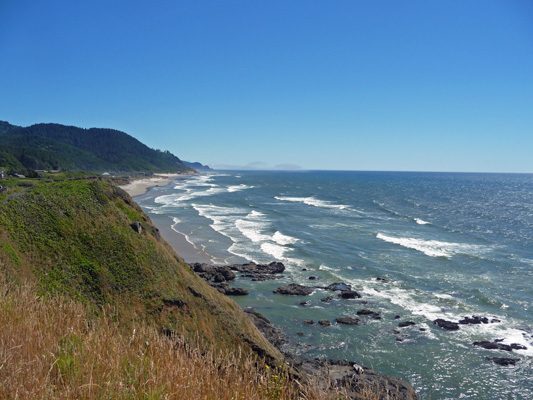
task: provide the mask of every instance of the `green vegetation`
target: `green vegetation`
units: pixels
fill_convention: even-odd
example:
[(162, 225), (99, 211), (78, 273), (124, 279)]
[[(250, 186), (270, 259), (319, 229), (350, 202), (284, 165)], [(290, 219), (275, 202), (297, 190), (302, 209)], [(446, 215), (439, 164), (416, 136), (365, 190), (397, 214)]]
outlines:
[(126, 133), (116, 130), (95, 128), (87, 129), (57, 124), (38, 124), (27, 127), (19, 127), (0, 120), (0, 167), (4, 168), (11, 173), (18, 173), (30, 176), (35, 175), (35, 170), (61, 170), (127, 172), (190, 172), (194, 170), (183, 164), (180, 159), (169, 152), (151, 149)]
[[(29, 277), (36, 282), (40, 294), (64, 295), (94, 307), (95, 312), (109, 305), (114, 305), (125, 320), (140, 319), (155, 324), (162, 331), (181, 335), (186, 342), (204, 343), (231, 350), (239, 348), (253, 349), (273, 360), (281, 356), (260, 334), (239, 308), (232, 301), (211, 288), (198, 278), (162, 238), (154, 225), (127, 193), (111, 184), (97, 179), (81, 179), (50, 182), (36, 179), (30, 187), (13, 186), (19, 191), (8, 192), (0, 202), (0, 266), (10, 277)], [(142, 229), (140, 233), (131, 227), (133, 223), (140, 223)]]

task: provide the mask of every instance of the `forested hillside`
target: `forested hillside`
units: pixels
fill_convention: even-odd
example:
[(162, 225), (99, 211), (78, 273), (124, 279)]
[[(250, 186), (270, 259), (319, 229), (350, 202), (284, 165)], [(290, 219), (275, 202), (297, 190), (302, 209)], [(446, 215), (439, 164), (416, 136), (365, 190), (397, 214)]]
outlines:
[(194, 170), (183, 164), (181, 160), (170, 152), (151, 149), (133, 137), (121, 131), (110, 129), (95, 128), (87, 129), (50, 123), (46, 124), (38, 124), (27, 127), (19, 127), (0, 120), (0, 168), (6, 169), (10, 172), (16, 172), (30, 175), (33, 170), (61, 170), (106, 172), (189, 172)]

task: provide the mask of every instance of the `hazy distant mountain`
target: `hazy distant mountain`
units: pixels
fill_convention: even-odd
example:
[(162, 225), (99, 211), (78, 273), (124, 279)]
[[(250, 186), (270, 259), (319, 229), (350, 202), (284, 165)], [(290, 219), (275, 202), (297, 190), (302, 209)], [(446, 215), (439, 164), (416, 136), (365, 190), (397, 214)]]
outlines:
[(4, 121), (0, 121), (0, 166), (9, 170), (46, 170), (51, 169), (80, 170), (100, 172), (106, 171), (115, 172), (187, 172), (193, 170), (170, 152), (151, 149), (133, 137), (121, 131), (110, 129), (94, 128), (88, 129), (51, 123), (33, 125), (28, 127), (20, 127), (12, 125)]
[(213, 171), (211, 170), (213, 169), (206, 165), (204, 165), (198, 162), (194, 162), (182, 161), (185, 165), (198, 171)]

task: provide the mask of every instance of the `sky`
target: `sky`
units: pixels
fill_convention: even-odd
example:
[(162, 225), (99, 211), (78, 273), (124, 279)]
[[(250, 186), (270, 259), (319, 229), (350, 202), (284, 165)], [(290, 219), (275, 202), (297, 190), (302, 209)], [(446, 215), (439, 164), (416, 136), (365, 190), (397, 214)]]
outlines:
[(46, 121), (82, 127), (102, 127), (123, 130), (154, 149), (168, 150), (187, 161), (198, 161), (216, 168), (506, 172), (533, 172), (533, 1), (477, 1), (455, 0), (444, 1), (272, 0), (267, 1), (65, 0), (0, 0), (0, 119), (22, 127)]

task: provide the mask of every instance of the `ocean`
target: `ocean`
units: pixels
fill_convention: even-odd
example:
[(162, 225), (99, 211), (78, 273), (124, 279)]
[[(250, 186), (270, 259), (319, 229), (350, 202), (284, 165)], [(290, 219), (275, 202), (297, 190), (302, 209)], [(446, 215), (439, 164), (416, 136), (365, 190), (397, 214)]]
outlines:
[[(284, 330), (288, 337), (287, 350), (308, 358), (349, 359), (388, 375), (393, 375), (407, 380), (424, 399), (533, 399), (533, 174), (500, 174), (314, 171), (282, 172), (231, 171), (181, 178), (164, 187), (155, 187), (135, 199), (160, 228), (166, 227), (167, 235), (183, 235), (206, 258), (217, 264), (282, 261), (287, 268), (282, 279), (260, 282), (241, 277), (233, 285), (248, 289), (251, 295), (233, 298), (241, 307), (251, 306)], [(361, 295), (362, 299), (321, 301), (334, 293), (320, 289), (305, 298), (271, 293), (278, 286), (295, 283), (311, 286), (325, 286), (335, 282), (345, 282)], [(455, 322), (474, 315), (486, 317), (489, 323), (461, 325), (457, 331), (444, 330), (432, 322), (439, 318)], [(491, 350), (472, 345), (476, 340), (515, 345), (513, 351)], [(358, 317), (363, 323), (356, 326), (338, 325), (334, 319), (344, 316)], [(516, 359), (516, 365), (503, 366), (491, 361), (495, 357)], [(332, 326), (304, 325), (302, 320), (332, 320)], [(380, 313), (381, 319), (356, 314), (363, 309)], [(399, 328), (400, 322), (411, 322), (415, 324)]]

